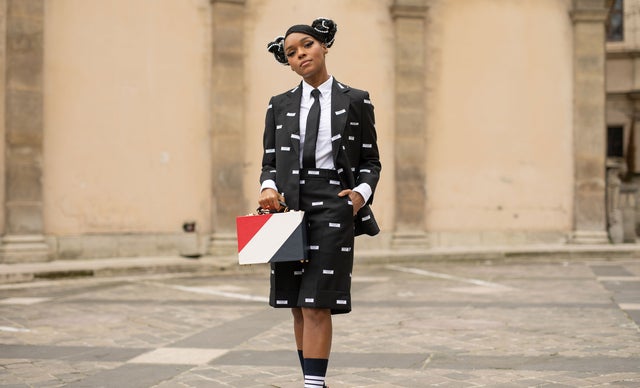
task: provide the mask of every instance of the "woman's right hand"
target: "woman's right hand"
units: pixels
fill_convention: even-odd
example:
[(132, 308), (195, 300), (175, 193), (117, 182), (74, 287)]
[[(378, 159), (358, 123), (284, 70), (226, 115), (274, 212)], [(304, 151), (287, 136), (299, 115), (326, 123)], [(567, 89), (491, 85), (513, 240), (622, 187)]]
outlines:
[(260, 192), (260, 196), (258, 202), (262, 209), (271, 210), (276, 210), (276, 211), (280, 210), (280, 201), (284, 202), (284, 198), (275, 190), (270, 188), (266, 188)]

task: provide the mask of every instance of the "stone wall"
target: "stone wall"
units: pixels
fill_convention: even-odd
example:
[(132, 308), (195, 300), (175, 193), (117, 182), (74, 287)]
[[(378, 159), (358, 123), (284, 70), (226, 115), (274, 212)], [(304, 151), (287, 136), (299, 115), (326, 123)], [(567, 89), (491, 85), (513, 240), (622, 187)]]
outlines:
[[(318, 16), (334, 17), (340, 30), (327, 58), (329, 72), (342, 82), (369, 91), (375, 108), (383, 171), (373, 207), (383, 232), (377, 239), (361, 238), (357, 245), (365, 249), (541, 243), (606, 242), (604, 215), (604, 43), (603, 38), (604, 0), (473, 0), (328, 0), (317, 4), (288, 0), (168, 0), (162, 1), (0, 0), (0, 109), (4, 109), (3, 132), (3, 239), (1, 261), (168, 254), (228, 254), (234, 251), (234, 217), (256, 208), (264, 115), (269, 97), (296, 86), (300, 78), (266, 52), (266, 43), (295, 23), (309, 23)], [(193, 223), (196, 231), (183, 228)]]

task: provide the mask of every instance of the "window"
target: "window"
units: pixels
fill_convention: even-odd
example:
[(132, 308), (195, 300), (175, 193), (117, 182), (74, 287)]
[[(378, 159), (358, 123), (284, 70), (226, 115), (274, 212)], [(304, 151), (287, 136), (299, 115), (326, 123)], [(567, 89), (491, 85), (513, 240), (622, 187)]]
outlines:
[(624, 23), (623, 0), (607, 0), (608, 16), (606, 24), (607, 41), (623, 41), (624, 37)]
[(607, 126), (607, 157), (624, 157), (624, 131), (623, 126)]

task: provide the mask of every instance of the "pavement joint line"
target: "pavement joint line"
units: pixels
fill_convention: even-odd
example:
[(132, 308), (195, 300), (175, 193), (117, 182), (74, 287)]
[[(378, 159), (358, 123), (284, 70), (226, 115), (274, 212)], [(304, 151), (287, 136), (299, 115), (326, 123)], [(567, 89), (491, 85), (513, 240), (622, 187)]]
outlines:
[(79, 284), (88, 283), (92, 284), (99, 283), (110, 283), (122, 281), (138, 281), (142, 279), (167, 279), (178, 278), (186, 276), (192, 276), (194, 273), (184, 272), (174, 272), (176, 273), (154, 274), (146, 274), (122, 276), (96, 277), (73, 278), (69, 278), (54, 280), (45, 280), (32, 282), (0, 284), (0, 290), (13, 290), (29, 288), (43, 288), (55, 286), (62, 284)]
[(8, 298), (0, 300), (0, 304), (7, 305), (31, 305), (48, 301), (53, 298), (41, 297), (11, 297), (13, 298)]
[(635, 311), (640, 310), (640, 303), (620, 303), (619, 305), (620, 309), (625, 310), (631, 311)]
[(423, 363), (422, 367), (420, 368), (423, 369), (423, 370), (427, 368), (428, 364), (432, 361), (433, 357), (433, 353), (430, 353)]
[(31, 332), (31, 330), (29, 329), (24, 328), (20, 328), (5, 326), (0, 326), (0, 331), (5, 332), (24, 333)]
[(596, 279), (601, 282), (635, 282), (640, 281), (640, 276), (600, 276)]
[(475, 285), (494, 288), (512, 289), (512, 287), (502, 285), (497, 283), (485, 281), (477, 279), (460, 277), (458, 276), (424, 270), (416, 268), (403, 267), (394, 265), (387, 265), (386, 268), (389, 269), (402, 272), (409, 273), (437, 278), (473, 284)]
[(388, 276), (353, 276), (352, 278), (352, 282), (359, 283), (379, 283), (386, 282), (390, 281)]
[(199, 287), (195, 287), (163, 284), (152, 282), (144, 282), (147, 284), (166, 288), (170, 288), (186, 292), (202, 294), (209, 295), (218, 296), (235, 299), (252, 301), (263, 302), (269, 302), (269, 299), (267, 297), (223, 291), (216, 290), (209, 288)]

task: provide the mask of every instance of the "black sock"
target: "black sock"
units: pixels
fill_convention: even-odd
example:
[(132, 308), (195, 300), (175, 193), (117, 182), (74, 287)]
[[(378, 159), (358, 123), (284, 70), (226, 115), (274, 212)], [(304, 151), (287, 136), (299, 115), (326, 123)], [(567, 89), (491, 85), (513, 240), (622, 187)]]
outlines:
[(304, 375), (304, 362), (303, 351), (299, 349), (297, 350), (301, 367)]
[(304, 358), (304, 363), (303, 367), (304, 371), (304, 388), (319, 388), (324, 387), (324, 383), (328, 364), (328, 359)]

